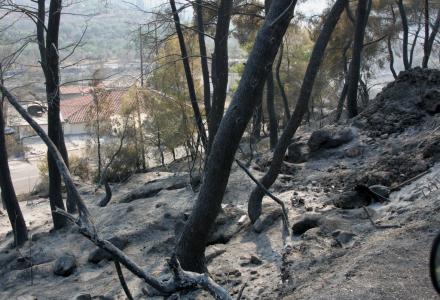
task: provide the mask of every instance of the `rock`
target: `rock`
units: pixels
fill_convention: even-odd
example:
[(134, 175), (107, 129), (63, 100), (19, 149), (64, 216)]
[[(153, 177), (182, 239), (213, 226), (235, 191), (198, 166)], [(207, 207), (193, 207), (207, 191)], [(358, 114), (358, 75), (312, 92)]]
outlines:
[[(88, 261), (96, 264), (105, 259), (110, 260), (112, 259), (112, 255), (106, 251), (100, 248), (98, 248), (91, 252), (88, 258)], [(110, 238), (109, 241), (119, 249), (122, 250), (127, 246), (128, 242), (128, 240), (124, 237), (115, 236), (115, 237)]]
[(310, 214), (305, 216), (300, 220), (296, 222), (292, 225), (292, 233), (296, 235), (300, 235), (304, 233), (308, 230), (319, 226), (321, 220), (321, 216), (319, 215)]
[(261, 265), (263, 262), (260, 258), (254, 255), (252, 255), (249, 262), (251, 263), (249, 264), (257, 265)]
[[(381, 185), (373, 185), (369, 187), (370, 190), (375, 193), (385, 198), (389, 198), (389, 197), (391, 193), (391, 189), (388, 187)], [(376, 199), (377, 201), (382, 202), (384, 202), (379, 199)]]
[(357, 145), (356, 145), (346, 149), (344, 152), (345, 156), (349, 158), (354, 158), (359, 156), (363, 154), (364, 150), (364, 146), (359, 144)]
[(282, 210), (278, 208), (265, 215), (260, 216), (255, 222), (254, 221), (253, 228), (254, 232), (259, 233), (263, 232), (266, 229), (274, 224), (276, 220), (282, 216)]
[(86, 293), (81, 293), (75, 296), (74, 297), (73, 299), (76, 300), (92, 300), (92, 296), (90, 294)]
[(66, 253), (62, 255), (55, 261), (53, 272), (56, 275), (62, 276), (66, 277), (71, 275), (75, 270), (77, 266), (77, 263), (75, 257), (71, 254)]
[(427, 159), (428, 158), (433, 158), (434, 161), (439, 161), (440, 159), (440, 137), (437, 137), (426, 146), (425, 147), (423, 150), (423, 158)]
[(288, 146), (287, 157), (287, 161), (291, 163), (301, 163), (306, 162), (309, 158), (310, 150), (309, 146), (305, 143), (301, 142), (297, 142)]
[(332, 234), (336, 241), (341, 245), (351, 245), (354, 237), (356, 235), (350, 232), (342, 231), (338, 230), (332, 233)]
[(321, 149), (325, 149), (334, 148), (349, 142), (353, 140), (355, 136), (355, 130), (352, 128), (341, 128), (333, 126), (327, 126), (323, 128), (315, 131), (311, 135), (307, 144), (312, 152), (317, 151)]
[(440, 90), (436, 88), (432, 88), (425, 91), (424, 95), (422, 96), (420, 101), (418, 104), (426, 111), (431, 114), (435, 114), (440, 112)]
[(344, 192), (339, 195), (335, 196), (332, 201), (333, 201), (334, 206), (344, 209), (350, 209), (361, 208), (362, 206), (366, 206), (370, 204), (371, 202), (370, 200), (365, 194), (359, 193), (355, 191), (346, 191), (348, 192)]

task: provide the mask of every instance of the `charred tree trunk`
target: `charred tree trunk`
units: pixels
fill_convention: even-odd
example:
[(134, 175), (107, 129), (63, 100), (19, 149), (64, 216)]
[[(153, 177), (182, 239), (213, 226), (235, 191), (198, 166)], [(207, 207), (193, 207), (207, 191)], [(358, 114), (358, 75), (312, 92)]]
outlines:
[[(60, 20), (62, 5), (61, 0), (52, 0), (50, 3), (49, 14), (46, 37), (46, 79), (46, 90), (48, 106), (48, 135), (52, 141), (59, 150), (67, 166), (67, 152), (65, 151), (64, 138), (60, 116), (60, 100), (59, 83), (60, 85), (59, 70), (58, 41), (59, 34)], [(57, 168), (54, 158), (48, 152), (49, 186), (49, 197), (53, 220), (55, 229), (61, 228), (67, 224), (65, 218), (54, 212), (56, 208), (64, 209), (64, 205), (62, 195), (61, 176)], [(68, 207), (74, 208), (74, 205)]]
[(28, 233), (27, 229), (16, 195), (13, 185), (9, 169), (5, 135), (5, 127), (3, 109), (3, 98), (0, 104), (0, 181), (1, 197), (6, 209), (12, 228), (14, 236), (14, 242), (15, 246), (21, 246), (24, 242), (28, 240)]
[[(273, 159), (268, 171), (261, 180), (262, 185), (268, 189), (275, 181), (280, 171), (284, 158), (286, 150), (290, 143), (293, 136), (300, 125), (307, 110), (314, 83), (324, 56), (325, 50), (335, 27), (346, 5), (348, 0), (337, 0), (329, 13), (313, 49), (301, 88), (300, 93), (294, 112), (282, 134), (278, 143), (274, 151)], [(262, 200), (265, 192), (258, 186), (252, 191), (248, 205), (248, 212), (251, 222), (255, 222), (261, 214)]]
[(402, 25), (403, 36), (402, 51), (403, 65), (404, 63), (405, 70), (407, 70), (410, 68), (408, 56), (408, 42), (409, 30), (408, 21), (406, 13), (406, 10), (403, 3), (403, 0), (398, 0), (397, 3), (399, 11), (401, 17)]
[(422, 66), (423, 68), (427, 68), (435, 39), (437, 34), (438, 34), (440, 27), (440, 10), (439, 8), (436, 19), (432, 27), (432, 31), (429, 36), (427, 43), (424, 49), (424, 54)]
[(214, 139), (205, 169), (205, 178), (192, 212), (177, 243), (176, 250), (177, 257), (181, 263), (183, 268), (191, 271), (202, 272), (206, 271), (204, 252), (208, 238), (216, 218), (221, 210), (221, 205), (235, 154), (243, 134), (257, 104), (257, 97), (260, 92), (270, 70), (284, 35), (290, 22), (296, 2), (295, 0), (281, 0), (274, 2), (264, 24), (258, 34), (252, 51), (250, 55), (238, 88), (228, 109), (220, 124), (218, 131)]
[(214, 41), (215, 46), (213, 58), (213, 84), (214, 88), (213, 95), (213, 99), (209, 121), (209, 150), (211, 147), (224, 113), (226, 96), (227, 95), (228, 73), (229, 72), (228, 65), (228, 42), (229, 30), (233, 0), (222, 0), (218, 9), (218, 13), (216, 31)]
[(416, 31), (414, 35), (413, 43), (412, 43), (409, 55), (409, 67), (412, 68), (412, 63), (413, 65), (415, 46), (416, 48), (418, 38), (421, 30), (421, 19), (419, 18), (417, 27)]
[(391, 37), (392, 36), (388, 35), (387, 43), (389, 58), (389, 67), (392, 74), (395, 80), (396, 78), (397, 80), (397, 74), (394, 67), (394, 56), (392, 46)]
[(347, 53), (352, 43), (352, 39), (344, 46), (343, 53), (343, 58), (344, 78), (344, 83), (343, 88), (341, 92), (341, 94), (338, 100), (338, 103), (336, 111), (335, 122), (339, 121), (342, 115), (343, 110), (348, 88), (348, 62)]
[(353, 118), (358, 114), (357, 99), (358, 89), (360, 74), (362, 54), (363, 47), (363, 43), (368, 16), (368, 0), (359, 0), (356, 15), (356, 21), (355, 30), (352, 53), (352, 58), (349, 69), (348, 74), (347, 106), (348, 110), (348, 114), (349, 118)]
[(269, 120), (269, 127), (270, 145), (270, 149), (274, 149), (278, 141), (278, 123), (277, 119), (275, 105), (274, 88), (274, 84), (273, 73), (270, 69), (266, 82), (266, 101), (267, 109)]
[(288, 100), (285, 90), (284, 85), (281, 79), (280, 71), (283, 57), (284, 49), (284, 45), (281, 45), (279, 53), (279, 55), (276, 67), (276, 78), (279, 90), (283, 101), (284, 111), (286, 123), (287, 123), (290, 118), (290, 111), (289, 107)]
[(211, 102), (210, 79), (210, 75), (209, 71), (207, 53), (205, 41), (205, 34), (203, 16), (203, 5), (202, 0), (196, 0), (195, 7), (197, 22), (198, 36), (200, 56), (203, 80), (204, 94), (204, 98), (205, 114), (208, 121), (211, 108)]
[(261, 137), (262, 117), (262, 112), (261, 95), (259, 101), (259, 103), (256, 108), (253, 115), (252, 127), (251, 138), (253, 143), (255, 143), (259, 141)]
[(185, 42), (183, 33), (181, 27), (180, 20), (175, 3), (175, 0), (169, 0), (170, 4), (173, 15), (173, 18), (175, 25), (176, 32), (178, 37), (181, 54), (182, 60), (184, 67), (191, 103), (195, 118), (196, 123), (200, 137), (201, 137), (202, 143), (205, 148), (207, 147), (207, 140), (206, 133), (199, 107), (197, 100), (194, 84), (189, 61), (188, 54)]

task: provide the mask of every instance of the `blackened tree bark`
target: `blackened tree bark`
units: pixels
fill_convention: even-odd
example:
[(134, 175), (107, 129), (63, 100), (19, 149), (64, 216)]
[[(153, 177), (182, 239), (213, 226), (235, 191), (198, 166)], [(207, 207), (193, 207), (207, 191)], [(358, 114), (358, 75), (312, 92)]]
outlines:
[(217, 133), (214, 139), (205, 169), (205, 178), (192, 212), (177, 243), (176, 254), (184, 269), (199, 272), (206, 271), (204, 252), (207, 240), (215, 220), (219, 213), (235, 154), (243, 134), (257, 104), (257, 96), (263, 85), (271, 68), (279, 47), (292, 17), (294, 8), (296, 4), (296, 0), (278, 0), (273, 3), (264, 24), (258, 34), (252, 51), (247, 62), (241, 81), (229, 107), (221, 122)]
[(405, 7), (403, 3), (403, 0), (398, 0), (397, 3), (399, 11), (400, 17), (401, 15), (402, 29), (403, 33), (402, 52), (403, 63), (404, 65), (406, 71), (410, 68), (408, 54), (408, 43), (409, 29), (407, 16)]
[(427, 68), (430, 57), (435, 40), (440, 28), (440, 10), (439, 8), (436, 19), (432, 27), (432, 30), (430, 34), (426, 44), (424, 48), (424, 55), (422, 65), (423, 68)]
[[(269, 121), (269, 126), (270, 148), (271, 150), (274, 149), (278, 141), (278, 124), (275, 107), (275, 95), (274, 88), (273, 67), (270, 71), (266, 80), (266, 102), (267, 110)], [(265, 9), (266, 13), (269, 12), (272, 0), (265, 0)]]
[(203, 146), (206, 148), (207, 146), (207, 140), (205, 128), (203, 124), (203, 120), (200, 111), (195, 90), (194, 83), (191, 71), (186, 44), (184, 38), (183, 32), (181, 28), (180, 20), (175, 3), (175, 0), (169, 0), (170, 4), (173, 15), (173, 19), (175, 24), (176, 33), (178, 37), (182, 60), (185, 72), (186, 79), (192, 107), (198, 131), (202, 141)]
[(344, 84), (340, 96), (338, 100), (338, 103), (336, 111), (335, 122), (339, 121), (342, 115), (344, 105), (347, 94), (348, 86), (348, 62), (347, 53), (352, 43), (352, 40), (349, 40), (343, 49), (343, 58), (344, 78)]
[(387, 42), (388, 51), (389, 59), (389, 67), (392, 74), (395, 80), (396, 78), (397, 80), (397, 74), (394, 67), (394, 53), (393, 53), (391, 37), (392, 36), (388, 35)]
[[(48, 107), (48, 134), (52, 141), (59, 150), (67, 166), (68, 160), (67, 150), (65, 146), (64, 137), (60, 116), (60, 96), (59, 87), (60, 83), (59, 72), (59, 58), (58, 45), (60, 21), (62, 5), (62, 0), (51, 0), (49, 10), (48, 21), (46, 35), (45, 47), (43, 50), (44, 40), (44, 19), (37, 22), (37, 35), (42, 58), (41, 62), (46, 82), (46, 92)], [(59, 214), (54, 213), (56, 207), (64, 210), (64, 206), (61, 189), (61, 176), (57, 168), (53, 158), (48, 152), (49, 186), (49, 197), (52, 213), (52, 217), (55, 229), (61, 228), (67, 224), (67, 220)], [(39, 0), (39, 17), (44, 18), (44, 13), (45, 1)], [(67, 203), (69, 212), (74, 212), (76, 208), (68, 196)]]
[(430, 28), (430, 23), (429, 4), (429, 0), (424, 0), (424, 55), (422, 63), (422, 66), (423, 68), (427, 68), (427, 61), (425, 61), (425, 57), (426, 57), (429, 50), (428, 49), (429, 45), (428, 47), (430, 32), (429, 34)]
[(271, 69), (266, 80), (266, 101), (267, 109), (269, 120), (269, 129), (270, 145), (270, 149), (274, 149), (278, 141), (278, 122), (276, 114), (275, 105), (274, 88), (274, 84), (273, 73)]
[(2, 201), (5, 206), (12, 228), (14, 236), (14, 242), (15, 246), (21, 246), (24, 242), (28, 240), (28, 233), (25, 221), (20, 208), (13, 185), (8, 164), (8, 156), (6, 147), (4, 114), (3, 109), (3, 93), (0, 105), (0, 185)]
[(260, 98), (258, 102), (257, 106), (254, 112), (253, 117), (252, 123), (251, 138), (252, 142), (255, 143), (260, 140), (261, 136), (262, 118), (262, 106), (261, 102), (262, 94), (258, 97)]
[(418, 38), (422, 27), (421, 24), (421, 20), (420, 17), (417, 23), (417, 28), (415, 33), (414, 34), (413, 43), (412, 41), (411, 48), (409, 54), (409, 67), (412, 68), (412, 63), (413, 65), (415, 46), (416, 48)]
[(282, 99), (284, 108), (284, 112), (286, 121), (286, 124), (290, 118), (290, 111), (289, 107), (288, 100), (285, 90), (284, 85), (281, 79), (280, 71), (283, 58), (284, 49), (284, 45), (281, 45), (280, 50), (278, 55), (278, 59), (276, 67), (276, 71), (275, 73), (278, 86)]
[(228, 65), (228, 40), (230, 23), (233, 1), (231, 0), (222, 0), (219, 4), (216, 31), (214, 41), (215, 46), (213, 58), (213, 98), (209, 121), (208, 123), (209, 127), (209, 150), (211, 147), (224, 113), (226, 96), (227, 95), (228, 73), (229, 72)]
[(211, 100), (210, 79), (210, 75), (209, 71), (207, 53), (205, 39), (205, 33), (203, 17), (203, 5), (202, 0), (196, 0), (195, 7), (197, 23), (198, 35), (199, 46), (201, 65), (203, 81), (204, 93), (204, 102), (206, 118), (209, 120), (209, 116), (211, 108)]
[(356, 13), (356, 21), (353, 45), (352, 52), (352, 58), (349, 69), (348, 74), (347, 102), (348, 114), (349, 118), (355, 117), (358, 113), (357, 101), (358, 89), (360, 74), (362, 54), (363, 47), (363, 43), (368, 16), (368, 0), (359, 0)]
[[(293, 136), (300, 125), (307, 110), (309, 101), (313, 88), (314, 83), (324, 56), (325, 50), (335, 27), (346, 5), (348, 0), (337, 0), (329, 13), (313, 49), (301, 88), (300, 93), (294, 112), (282, 134), (278, 143), (274, 151), (272, 162), (268, 171), (261, 180), (262, 185), (268, 189), (275, 181), (280, 171), (288, 145), (289, 145)], [(248, 212), (251, 222), (255, 222), (261, 214), (262, 199), (264, 195), (264, 191), (258, 186), (252, 191), (248, 205)]]

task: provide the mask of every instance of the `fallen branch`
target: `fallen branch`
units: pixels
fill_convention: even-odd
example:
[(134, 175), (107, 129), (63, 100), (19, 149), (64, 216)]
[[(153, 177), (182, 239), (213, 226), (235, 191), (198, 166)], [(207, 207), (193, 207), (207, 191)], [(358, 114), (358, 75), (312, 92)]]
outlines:
[(430, 169), (427, 170), (403, 182), (397, 186), (391, 189), (391, 192), (394, 192), (399, 190), (403, 187), (422, 177), (427, 174), (430, 173)]
[(130, 291), (126, 282), (120, 265), (118, 261), (114, 261), (115, 266), (118, 276), (119, 280), (124, 291), (126, 295), (129, 300), (133, 300), (134, 299)]
[(282, 210), (283, 218), (283, 222), (285, 229), (288, 233), (290, 232), (289, 227), (290, 227), (288, 217), (288, 212), (283, 201), (277, 197), (272, 194), (267, 188), (256, 179), (244, 165), (245, 164), (241, 163), (238, 159), (235, 159), (235, 160), (237, 164), (250, 178), (255, 183), (263, 190), (266, 195), (267, 195), (277, 203), (281, 206)]
[(77, 206), (79, 214), (78, 218), (71, 214), (56, 207), (55, 212), (65, 217), (70, 221), (79, 227), (79, 232), (90, 240), (100, 248), (105, 250), (111, 254), (116, 261), (125, 266), (128, 270), (154, 288), (164, 293), (169, 294), (190, 288), (199, 287), (208, 291), (217, 299), (222, 300), (232, 300), (228, 293), (224, 288), (217, 284), (206, 274), (200, 274), (184, 271), (176, 259), (171, 266), (175, 275), (173, 280), (163, 282), (152, 276), (147, 273), (123, 252), (109, 241), (99, 237), (89, 212), (77, 189), (60, 153), (44, 131), (18, 102), (16, 98), (0, 83), (0, 90), (6, 97), (11, 104), (30, 125), (37, 133), (47, 145), (49, 153), (54, 159), (59, 170), (63, 177), (68, 193)]
[(367, 216), (367, 217), (374, 228), (375, 227), (377, 229), (384, 229), (395, 228), (399, 228), (402, 226), (398, 225), (380, 225), (375, 223), (370, 214), (365, 206), (362, 206), (362, 207), (365, 212)]

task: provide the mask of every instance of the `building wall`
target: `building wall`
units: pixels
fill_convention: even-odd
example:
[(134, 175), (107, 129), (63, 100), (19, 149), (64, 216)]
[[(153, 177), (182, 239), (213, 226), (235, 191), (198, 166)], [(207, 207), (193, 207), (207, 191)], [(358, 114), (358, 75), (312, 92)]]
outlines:
[(83, 134), (87, 134), (86, 123), (77, 123), (73, 124), (69, 123), (65, 123), (63, 127), (64, 129), (64, 134), (66, 135)]

